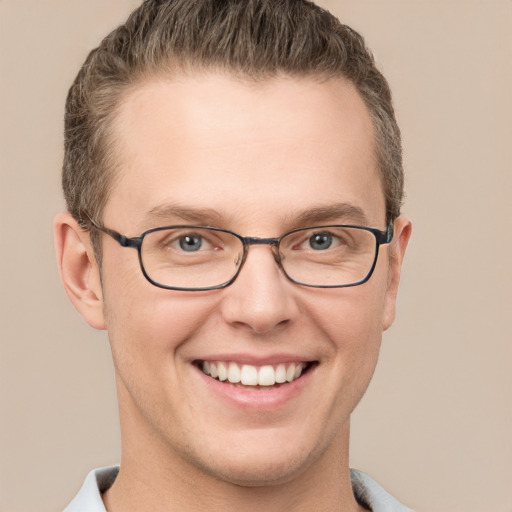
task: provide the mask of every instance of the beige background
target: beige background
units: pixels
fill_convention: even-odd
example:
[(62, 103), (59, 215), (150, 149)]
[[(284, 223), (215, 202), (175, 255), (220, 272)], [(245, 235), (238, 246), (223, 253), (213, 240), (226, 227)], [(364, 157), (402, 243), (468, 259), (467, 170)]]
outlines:
[[(404, 271), (397, 323), (385, 336), (380, 364), (373, 383), (353, 419), (352, 465), (365, 470), (417, 511), (448, 512), (512, 512), (512, 235), (512, 129), (512, 0), (325, 0), (320, 2), (363, 33), (391, 84), (404, 139), (408, 196), (405, 211), (414, 221), (414, 233)], [(0, 0), (0, 170), (0, 407), (0, 512), (48, 512), (62, 509), (77, 490), (89, 469), (118, 461), (119, 441), (112, 365), (105, 335), (89, 328), (68, 303), (57, 276), (52, 243), (52, 218), (63, 206), (59, 184), (62, 153), (62, 118), (65, 93), (87, 52), (138, 3), (132, 0)]]

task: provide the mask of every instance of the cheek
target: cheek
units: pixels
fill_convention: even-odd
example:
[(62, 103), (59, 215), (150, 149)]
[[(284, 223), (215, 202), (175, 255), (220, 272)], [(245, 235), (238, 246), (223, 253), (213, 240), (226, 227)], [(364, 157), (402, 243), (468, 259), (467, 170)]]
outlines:
[(103, 286), (105, 316), (115, 364), (119, 373), (123, 374), (136, 372), (140, 375), (146, 373), (154, 376), (161, 368), (167, 374), (177, 352), (204, 324), (212, 308), (211, 300), (188, 294), (158, 288), (148, 282), (138, 267), (128, 266), (123, 267), (121, 261), (117, 264), (105, 268)]
[(352, 350), (358, 348), (363, 351), (366, 347), (370, 347), (379, 343), (382, 333), (382, 320), (385, 309), (386, 296), (384, 283), (378, 283), (376, 279), (373, 283), (369, 282), (359, 286), (335, 290), (331, 290), (331, 296), (325, 295), (309, 302), (310, 306), (308, 313), (327, 334), (336, 350)]
[(169, 417), (179, 417), (180, 404), (193, 403), (179, 384), (186, 378), (187, 366), (184, 350), (190, 340), (198, 336), (198, 332), (206, 326), (212, 308), (211, 301), (158, 288), (150, 284), (139, 286), (135, 280), (127, 283), (125, 289), (111, 288), (105, 282), (104, 293), (107, 312), (107, 326), (114, 364), (118, 381), (118, 395), (121, 410), (136, 418), (145, 418), (143, 424), (159, 424), (163, 433), (169, 420), (163, 420), (162, 411), (168, 411)]
[(202, 328), (212, 307), (197, 300), (193, 302), (188, 297), (181, 297), (174, 292), (154, 287), (150, 285), (152, 289), (131, 293), (125, 293), (117, 294), (106, 291), (105, 295), (107, 326), (110, 335), (115, 346), (139, 352), (142, 359), (153, 358), (157, 359), (162, 355), (172, 356), (185, 343), (194, 336), (197, 331)]
[(344, 392), (352, 393), (360, 398), (367, 386), (373, 374), (380, 350), (382, 335), (382, 317), (384, 313), (385, 293), (382, 286), (375, 286), (381, 284), (375, 281), (372, 286), (369, 282), (362, 286), (335, 291), (337, 296), (330, 299), (316, 300), (314, 308), (310, 308), (309, 314), (324, 333), (330, 344), (328, 362), (333, 364), (335, 378), (338, 379), (337, 385)]
[(359, 299), (353, 297), (346, 309), (346, 314), (340, 314), (331, 320), (329, 328), (329, 334), (334, 343), (338, 358), (336, 362), (339, 372), (344, 378), (346, 387), (350, 389), (355, 388), (354, 392), (359, 395), (365, 390), (373, 374), (380, 350), (382, 334), (382, 322), (379, 313), (381, 308), (375, 307), (369, 307), (368, 300)]

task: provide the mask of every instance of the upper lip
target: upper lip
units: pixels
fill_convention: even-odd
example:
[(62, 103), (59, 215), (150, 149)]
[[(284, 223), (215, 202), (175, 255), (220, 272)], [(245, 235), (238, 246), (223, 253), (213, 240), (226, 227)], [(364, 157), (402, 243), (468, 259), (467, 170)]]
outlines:
[(314, 358), (297, 354), (286, 354), (282, 353), (276, 354), (260, 355), (237, 353), (226, 353), (222, 354), (212, 354), (194, 358), (193, 361), (206, 361), (210, 362), (223, 361), (234, 362), (241, 365), (246, 364), (255, 366), (276, 365), (283, 363), (309, 363), (317, 360)]

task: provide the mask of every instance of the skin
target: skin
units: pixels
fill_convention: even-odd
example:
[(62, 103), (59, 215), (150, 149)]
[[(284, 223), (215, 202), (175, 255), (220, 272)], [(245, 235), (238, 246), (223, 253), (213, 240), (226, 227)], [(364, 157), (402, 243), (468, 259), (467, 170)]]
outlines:
[[(410, 222), (402, 217), (396, 220), (394, 241), (381, 249), (375, 272), (366, 284), (351, 288), (321, 289), (301, 287), (285, 279), (268, 246), (252, 246), (243, 270), (234, 284), (224, 289), (206, 292), (181, 292), (158, 289), (142, 276), (135, 249), (123, 248), (108, 236), (103, 237), (102, 281), (88, 238), (67, 212), (56, 219), (56, 246), (63, 279), (68, 295), (89, 324), (98, 329), (108, 329), (116, 371), (122, 435), (121, 471), (112, 488), (103, 497), (109, 512), (144, 510), (173, 511), (225, 510), (236, 507), (246, 511), (361, 510), (352, 495), (348, 470), (349, 416), (367, 388), (377, 362), (382, 333), (393, 321), (401, 264), (411, 230)], [(240, 81), (226, 75), (212, 73), (151, 80), (139, 85), (126, 96), (118, 113), (115, 135), (122, 172), (112, 191), (101, 223), (131, 237), (152, 227), (183, 223), (208, 224), (232, 230), (245, 236), (274, 237), (297, 227), (326, 223), (354, 223), (385, 229), (385, 201), (374, 157), (372, 126), (366, 107), (353, 86), (342, 79), (320, 80), (282, 77), (256, 83)], [(276, 357), (317, 362), (315, 369), (305, 375), (300, 390), (270, 408), (253, 393), (248, 395), (247, 403), (227, 400), (209, 388), (207, 378), (191, 362), (229, 357), (235, 360), (266, 361)], [(356, 208), (319, 219), (318, 209), (343, 204)], [(170, 206), (188, 210), (185, 219), (170, 211)]]

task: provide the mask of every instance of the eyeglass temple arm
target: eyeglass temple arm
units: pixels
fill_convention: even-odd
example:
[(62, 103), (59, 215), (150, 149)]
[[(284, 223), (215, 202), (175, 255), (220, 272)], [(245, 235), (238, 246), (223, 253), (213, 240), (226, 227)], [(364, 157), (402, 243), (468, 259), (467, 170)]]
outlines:
[[(137, 248), (141, 245), (142, 241), (141, 237), (136, 237), (130, 238), (114, 230), (105, 227), (98, 224), (88, 217), (87, 218), (91, 226), (100, 231), (101, 231), (110, 236), (119, 243), (122, 247), (132, 247)], [(85, 228), (87, 224), (82, 218), (78, 221), (82, 228)]]
[(381, 244), (387, 244), (391, 242), (393, 238), (394, 234), (394, 224), (391, 222), (388, 227), (386, 231), (380, 232), (380, 236), (378, 238), (378, 243)]

